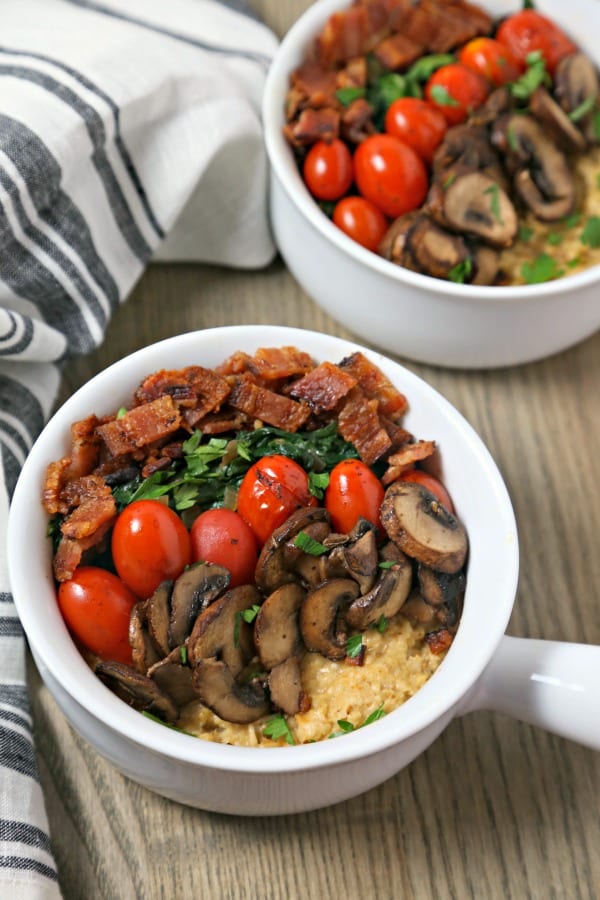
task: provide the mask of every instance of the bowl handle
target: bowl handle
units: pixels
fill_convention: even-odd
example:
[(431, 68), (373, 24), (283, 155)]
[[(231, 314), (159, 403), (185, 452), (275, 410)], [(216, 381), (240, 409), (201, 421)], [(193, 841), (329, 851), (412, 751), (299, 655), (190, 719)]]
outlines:
[(481, 709), (504, 713), (594, 749), (600, 750), (600, 646), (541, 640), (526, 639), (504, 636), (493, 658), (468, 697), (461, 714)]

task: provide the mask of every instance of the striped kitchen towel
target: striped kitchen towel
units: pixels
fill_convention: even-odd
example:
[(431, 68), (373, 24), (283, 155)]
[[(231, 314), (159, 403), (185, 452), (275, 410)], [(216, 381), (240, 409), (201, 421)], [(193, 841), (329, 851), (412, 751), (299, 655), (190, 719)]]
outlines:
[(1, 0), (0, 11), (0, 547), (0, 896), (12, 899), (61, 896), (36, 766), (24, 673), (24, 641), (6, 577), (5, 536), (8, 503), (25, 456), (52, 409), (58, 389), (61, 363), (71, 354), (89, 351), (101, 342), (111, 314), (126, 297), (149, 260), (196, 260), (252, 269), (269, 263), (274, 253), (266, 216), (266, 165), (260, 124), (260, 102), (264, 79), (277, 40), (239, 0)]

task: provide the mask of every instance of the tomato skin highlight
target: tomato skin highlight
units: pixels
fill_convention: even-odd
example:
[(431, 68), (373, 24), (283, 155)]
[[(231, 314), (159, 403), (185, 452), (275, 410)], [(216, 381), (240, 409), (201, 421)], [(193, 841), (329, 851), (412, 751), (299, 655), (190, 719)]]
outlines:
[(332, 220), (336, 226), (355, 241), (370, 250), (375, 251), (379, 245), (388, 228), (388, 221), (382, 212), (370, 201), (363, 197), (353, 196), (344, 198), (337, 203), (333, 213)]
[(468, 42), (458, 53), (459, 61), (468, 68), (478, 72), (486, 78), (496, 86), (501, 86), (518, 78), (523, 70), (523, 66), (512, 53), (509, 47), (492, 38), (486, 37), (478, 37)]
[(436, 149), (442, 141), (448, 126), (444, 116), (428, 102), (420, 99), (409, 97), (405, 97), (394, 101), (387, 110), (385, 118), (385, 132), (401, 140), (413, 149), (427, 164), (431, 163)]
[(258, 554), (256, 539), (250, 527), (236, 511), (222, 508), (208, 510), (200, 514), (193, 523), (190, 532), (193, 562), (203, 561), (225, 567), (231, 574), (230, 588), (248, 584), (254, 584), (254, 575)]
[(363, 517), (376, 526), (380, 534), (383, 534), (380, 519), (380, 509), (384, 496), (384, 489), (379, 479), (365, 463), (359, 460), (343, 460), (335, 466), (330, 475), (330, 481), (325, 493), (325, 506), (329, 514), (334, 531), (345, 534), (351, 531), (359, 518)]
[(191, 543), (189, 534), (182, 521), (173, 510), (157, 500), (140, 500), (132, 503), (121, 512), (114, 526), (111, 546), (113, 559), (118, 575), (127, 586), (142, 599), (148, 598), (164, 579), (176, 579), (191, 561)]
[[(429, 79), (425, 87), (426, 97), (445, 118), (449, 125), (460, 124), (466, 120), (470, 112), (482, 104), (490, 93), (490, 86), (486, 79), (477, 72), (460, 63), (451, 63), (436, 70)], [(448, 98), (448, 102), (440, 102), (439, 92), (443, 92)]]
[(86, 648), (104, 659), (131, 665), (132, 660), (129, 642), (129, 626), (131, 609), (139, 599), (117, 576), (106, 570), (91, 566), (79, 566), (71, 579), (60, 584), (58, 590), (58, 602), (61, 613), (70, 631)]
[(347, 192), (353, 182), (353, 171), (352, 156), (346, 144), (341, 139), (336, 139), (331, 142), (318, 141), (311, 147), (304, 161), (303, 168), (304, 181), (312, 195), (318, 199), (329, 201), (337, 200)]
[(446, 508), (450, 513), (455, 514), (454, 507), (450, 496), (444, 485), (436, 477), (425, 471), (420, 469), (408, 469), (400, 475), (399, 480), (419, 483), (433, 494)]
[(291, 513), (300, 508), (318, 505), (316, 498), (309, 492), (308, 475), (300, 465), (293, 460), (282, 455), (272, 455), (261, 459), (252, 465), (244, 477), (238, 492), (237, 511), (251, 529), (261, 545), (265, 543), (275, 529), (284, 523)]
[(538, 51), (542, 54), (548, 70), (551, 75), (562, 58), (577, 51), (577, 47), (559, 26), (545, 16), (533, 9), (524, 9), (509, 17), (502, 22), (496, 34), (496, 39), (510, 50), (515, 58), (525, 66), (528, 54)]
[(396, 218), (420, 206), (424, 200), (428, 189), (428, 177), (424, 163), (414, 150), (394, 136), (386, 134), (375, 134), (365, 139), (358, 147), (354, 156), (355, 180), (360, 193), (378, 207), (383, 213), (391, 218)]

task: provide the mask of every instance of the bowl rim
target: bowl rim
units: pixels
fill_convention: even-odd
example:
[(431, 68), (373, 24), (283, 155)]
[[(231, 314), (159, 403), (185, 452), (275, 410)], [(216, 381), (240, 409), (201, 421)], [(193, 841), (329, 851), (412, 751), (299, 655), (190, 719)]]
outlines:
[(299, 63), (310, 42), (324, 24), (331, 13), (348, 6), (350, 0), (316, 0), (293, 24), (284, 37), (272, 60), (266, 79), (262, 105), (262, 116), (265, 145), (272, 170), (284, 192), (299, 211), (322, 236), (358, 262), (399, 283), (453, 297), (459, 297), (463, 302), (479, 304), (481, 300), (492, 300), (508, 304), (526, 301), (536, 303), (542, 298), (576, 291), (600, 280), (600, 262), (574, 274), (569, 274), (554, 280), (532, 285), (486, 286), (459, 284), (415, 272), (395, 264), (364, 248), (345, 234), (322, 212), (301, 178), (290, 148), (283, 135), (283, 103), (290, 74)]
[[(76, 391), (54, 414), (28, 454), (15, 490), (9, 513), (7, 556), (10, 581), (17, 611), (41, 672), (47, 667), (52, 679), (90, 716), (135, 744), (161, 755), (193, 765), (251, 774), (279, 774), (343, 764), (380, 752), (447, 718), (475, 684), (502, 639), (513, 607), (518, 580), (519, 558), (516, 520), (507, 489), (491, 454), (467, 420), (431, 385), (391, 358), (352, 341), (304, 329), (281, 326), (252, 325), (223, 327), (184, 333), (144, 347), (108, 366)], [(87, 415), (99, 396), (112, 396), (111, 387), (137, 382), (160, 366), (155, 360), (180, 359), (184, 350), (200, 350), (203, 342), (219, 344), (222, 338), (230, 341), (229, 354), (233, 347), (302, 345), (316, 358), (342, 357), (359, 350), (401, 377), (401, 388), (410, 397), (412, 387), (436, 405), (436, 412), (461, 434), (461, 439), (475, 456), (492, 489), (500, 522), (502, 522), (504, 588), (500, 601), (491, 609), (481, 641), (465, 643), (459, 631), (442, 665), (415, 695), (380, 721), (345, 736), (343, 741), (318, 741), (313, 744), (290, 747), (256, 748), (224, 745), (189, 736), (149, 720), (119, 699), (93, 674), (79, 654), (55, 606), (59, 633), (50, 641), (30, 601), (29, 573), (39, 567), (40, 581), (56, 596), (48, 558), (31, 562), (26, 551), (27, 539), (36, 523), (42, 528), (47, 519), (40, 502), (37, 507), (31, 502), (31, 484), (35, 484), (38, 497), (47, 462), (56, 458), (56, 447), (63, 443), (69, 426), (87, 408)], [(446, 683), (442, 698), (437, 688), (441, 671), (448, 671), (451, 658), (453, 678)], [(459, 661), (463, 646), (469, 646), (468, 655)]]

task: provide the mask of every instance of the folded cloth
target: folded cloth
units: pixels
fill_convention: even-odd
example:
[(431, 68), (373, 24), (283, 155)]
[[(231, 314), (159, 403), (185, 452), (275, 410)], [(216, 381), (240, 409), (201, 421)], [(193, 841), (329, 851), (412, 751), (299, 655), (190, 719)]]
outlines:
[(59, 384), (61, 363), (71, 354), (89, 351), (102, 341), (108, 321), (150, 260), (194, 260), (248, 268), (263, 266), (275, 255), (266, 216), (266, 166), (260, 122), (260, 94), (277, 39), (251, 13), (242, 0), (2, 0), (2, 33), (0, 39), (0, 769), (0, 897), (60, 897), (35, 758), (24, 673), (24, 641), (7, 580), (4, 546), (9, 498), (28, 450), (51, 412)]

